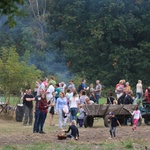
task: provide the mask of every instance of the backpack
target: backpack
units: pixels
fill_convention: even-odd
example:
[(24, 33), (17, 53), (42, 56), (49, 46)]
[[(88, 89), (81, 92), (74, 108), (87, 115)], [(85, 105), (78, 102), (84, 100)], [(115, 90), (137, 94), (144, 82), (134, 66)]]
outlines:
[(82, 89), (82, 84), (80, 84), (77, 91), (79, 93)]

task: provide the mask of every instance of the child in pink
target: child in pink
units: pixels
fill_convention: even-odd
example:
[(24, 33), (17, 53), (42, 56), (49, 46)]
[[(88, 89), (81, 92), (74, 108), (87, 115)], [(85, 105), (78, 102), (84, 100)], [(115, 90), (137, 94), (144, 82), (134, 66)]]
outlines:
[(133, 116), (133, 126), (132, 128), (135, 132), (136, 129), (136, 125), (137, 127), (138, 120), (142, 118), (140, 110), (139, 111), (138, 106), (136, 106), (134, 111), (131, 113)]

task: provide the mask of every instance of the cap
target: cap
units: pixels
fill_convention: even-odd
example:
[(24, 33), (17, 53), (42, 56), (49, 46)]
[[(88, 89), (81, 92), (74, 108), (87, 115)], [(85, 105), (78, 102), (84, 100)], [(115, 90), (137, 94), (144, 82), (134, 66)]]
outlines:
[(114, 113), (113, 112), (109, 112), (109, 115), (114, 115)]

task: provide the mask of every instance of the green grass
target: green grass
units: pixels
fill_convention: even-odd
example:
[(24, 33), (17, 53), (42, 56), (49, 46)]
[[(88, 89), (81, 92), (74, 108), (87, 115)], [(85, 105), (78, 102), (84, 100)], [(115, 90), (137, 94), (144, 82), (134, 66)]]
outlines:
[[(25, 145), (7, 145), (1, 148), (0, 150), (121, 150), (119, 149), (126, 150), (134, 150), (134, 142), (131, 140), (132, 141), (126, 140), (122, 142), (120, 141), (103, 142), (99, 144), (87, 143), (79, 143), (75, 141), (64, 141), (64, 140), (60, 142), (62, 143), (37, 143)], [(141, 147), (139, 148), (143, 148), (145, 147)]]
[[(16, 106), (19, 102), (20, 104), (20, 100), (21, 101), (19, 97), (10, 97), (9, 102), (9, 104), (12, 106)], [(8, 99), (5, 100), (4, 97), (0, 97), (0, 101), (5, 103), (8, 102)]]
[(99, 104), (106, 104), (106, 98), (103, 97), (99, 99)]

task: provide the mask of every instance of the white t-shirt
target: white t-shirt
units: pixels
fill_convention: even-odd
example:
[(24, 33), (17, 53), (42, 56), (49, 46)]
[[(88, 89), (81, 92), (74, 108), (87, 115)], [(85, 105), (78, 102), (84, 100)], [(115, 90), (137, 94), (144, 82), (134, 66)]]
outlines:
[(50, 85), (47, 90), (48, 94), (47, 92), (46, 97), (48, 102), (53, 96), (52, 97), (52, 92), (54, 92), (54, 86), (52, 85)]
[(71, 97), (69, 101), (70, 103), (70, 108), (77, 108), (77, 105), (79, 101), (79, 98), (77, 97)]
[(134, 117), (134, 119), (138, 119), (141, 118), (141, 114), (140, 110), (134, 110), (132, 114)]
[(136, 87), (136, 93), (142, 93), (142, 84), (137, 84)]
[(41, 95), (40, 94), (40, 90), (43, 90), (45, 93), (45, 86), (43, 82), (39, 85), (39, 86), (37, 90), (37, 96)]

